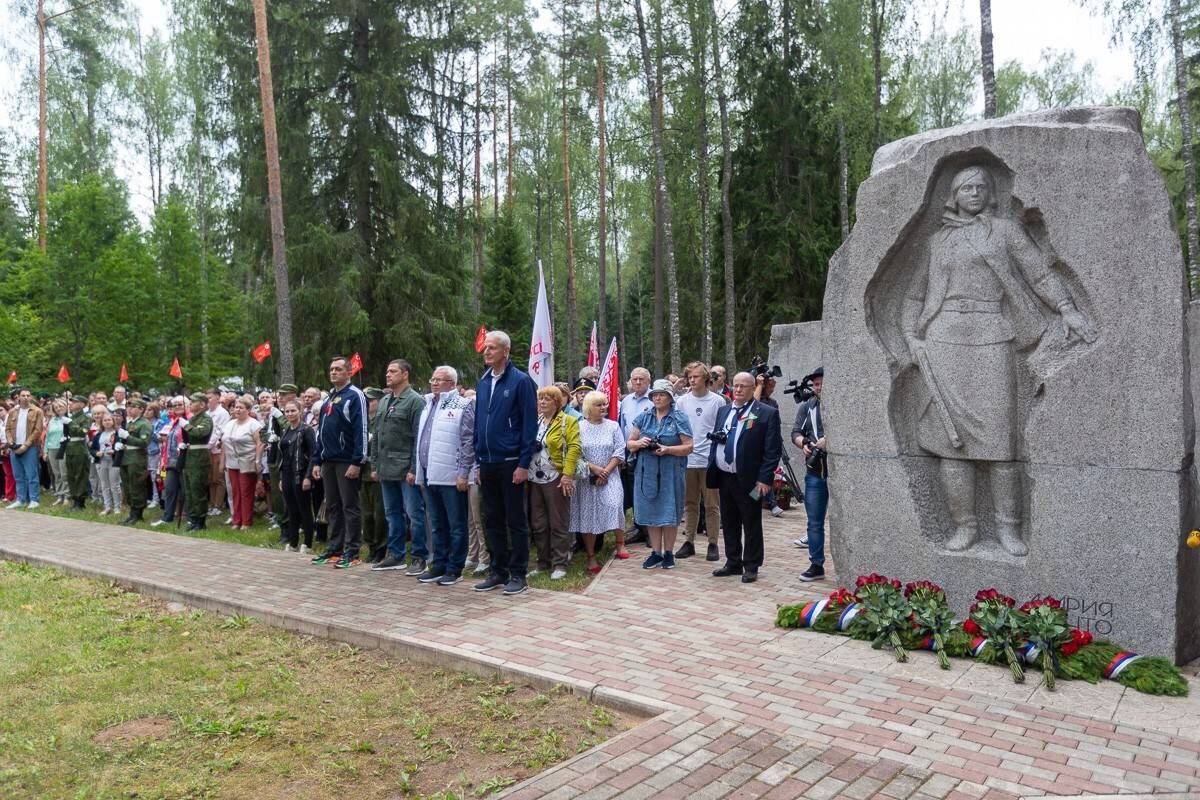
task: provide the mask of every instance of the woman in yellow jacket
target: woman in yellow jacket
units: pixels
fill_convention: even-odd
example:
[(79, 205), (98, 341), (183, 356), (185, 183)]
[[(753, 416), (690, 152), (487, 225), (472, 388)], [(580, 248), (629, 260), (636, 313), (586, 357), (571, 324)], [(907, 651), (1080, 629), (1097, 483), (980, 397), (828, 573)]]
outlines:
[(573, 538), (569, 529), (570, 499), (575, 490), (575, 470), (581, 455), (579, 422), (562, 411), (563, 395), (557, 388), (550, 386), (538, 389), (537, 400), (539, 414), (537, 437), (534, 447), (535, 452), (529, 468), (528, 492), (531, 536), (537, 552), (537, 569), (529, 574), (551, 571), (551, 580), (560, 580), (566, 576), (572, 553)]

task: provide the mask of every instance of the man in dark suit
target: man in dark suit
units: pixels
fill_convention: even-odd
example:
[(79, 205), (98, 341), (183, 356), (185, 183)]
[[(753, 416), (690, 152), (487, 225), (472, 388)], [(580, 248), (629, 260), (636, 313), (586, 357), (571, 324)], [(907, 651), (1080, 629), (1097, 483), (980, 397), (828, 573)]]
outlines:
[(740, 372), (733, 378), (733, 403), (718, 412), (714, 433), (725, 434), (725, 442), (713, 442), (710, 452), (706, 483), (708, 487), (719, 489), (721, 517), (726, 556), (726, 564), (712, 573), (718, 577), (742, 575), (742, 583), (754, 583), (763, 560), (764, 547), (763, 542), (761, 498), (770, 490), (782, 450), (782, 443), (778, 410), (753, 399), (755, 380), (748, 372)]

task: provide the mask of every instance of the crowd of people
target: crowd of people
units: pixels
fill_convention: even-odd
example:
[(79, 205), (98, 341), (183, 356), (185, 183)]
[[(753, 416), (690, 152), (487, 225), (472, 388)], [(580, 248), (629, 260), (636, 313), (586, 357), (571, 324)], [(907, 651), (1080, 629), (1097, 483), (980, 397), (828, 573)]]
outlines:
[[(17, 390), (14, 403), (0, 403), (0, 442), (8, 508), (39, 508), (44, 488), (55, 504), (84, 510), (90, 500), (109, 516), (128, 508), (125, 524), (141, 523), (148, 508), (162, 508), (154, 527), (184, 524), (194, 532), (227, 513), (226, 526), (249, 530), (260, 502), (286, 551), (308, 554), (314, 564), (402, 571), (427, 584), (454, 585), (470, 572), (481, 577), (474, 590), (523, 593), (529, 575), (545, 571), (554, 582), (565, 578), (574, 553), (583, 551), (587, 571), (598, 573), (605, 540), (611, 537), (615, 559), (631, 558), (627, 545), (644, 540), (650, 549), (641, 566), (671, 570), (679, 559), (697, 556), (697, 535), (706, 537), (705, 559), (724, 562), (712, 574), (753, 583), (763, 562), (762, 506), (781, 515), (773, 487), (782, 452), (780, 412), (772, 396), (774, 378), (739, 371), (727, 384), (724, 368), (693, 361), (682, 373), (656, 379), (643, 367), (633, 368), (614, 420), (595, 368), (585, 368), (574, 387), (564, 383), (541, 387), (509, 360), (510, 339), (503, 331), (492, 331), (483, 342), (484, 374), (469, 388), (451, 366), (433, 369), (427, 394), (414, 389), (411, 364), (400, 358), (388, 363), (383, 388), (360, 388), (352, 383), (347, 358), (330, 359), (328, 391), (286, 384), (256, 396), (220, 390), (158, 398), (125, 390), (35, 400), (28, 389)], [(808, 506), (808, 535), (795, 543), (808, 547), (811, 564), (801, 580), (819, 580), (824, 576), (825, 442), (819, 408), (820, 370), (812, 381), (816, 396), (799, 407), (791, 439), (806, 452), (805, 502)]]

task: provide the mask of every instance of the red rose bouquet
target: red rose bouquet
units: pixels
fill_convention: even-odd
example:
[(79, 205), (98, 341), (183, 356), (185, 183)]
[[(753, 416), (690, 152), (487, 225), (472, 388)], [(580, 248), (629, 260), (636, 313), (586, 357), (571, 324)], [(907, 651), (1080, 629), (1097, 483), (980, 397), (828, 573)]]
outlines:
[(1040, 659), (1044, 682), (1048, 690), (1054, 691), (1056, 674), (1060, 669), (1060, 656), (1065, 652), (1064, 647), (1073, 641), (1071, 629), (1067, 622), (1067, 613), (1058, 600), (1052, 597), (1037, 597), (1021, 606), (1015, 621), (1019, 631), (1027, 641), (1026, 647), (1026, 659), (1031, 662)]
[[(1021, 634), (1018, 625), (1018, 613), (1015, 609), (1015, 600), (998, 592), (995, 588), (979, 591), (976, 596), (976, 603), (971, 606), (969, 622), (973, 622), (980, 633), (998, 652), (1002, 652), (1010, 668), (1015, 683), (1024, 683), (1024, 673), (1016, 654), (1016, 644)], [(967, 630), (965, 622), (963, 630)]]
[(950, 669), (950, 662), (946, 650), (945, 638), (954, 623), (953, 615), (949, 608), (944, 591), (938, 586), (928, 581), (919, 581), (906, 584), (904, 594), (912, 610), (912, 621), (917, 634), (931, 637), (941, 669)]
[(899, 634), (910, 627), (909, 619), (913, 611), (901, 590), (901, 581), (873, 573), (869, 576), (860, 576), (856, 582), (856, 594), (863, 604), (864, 609), (855, 622), (858, 627), (866, 630), (873, 647), (880, 648), (886, 641), (893, 648), (897, 662), (907, 662), (907, 656)]

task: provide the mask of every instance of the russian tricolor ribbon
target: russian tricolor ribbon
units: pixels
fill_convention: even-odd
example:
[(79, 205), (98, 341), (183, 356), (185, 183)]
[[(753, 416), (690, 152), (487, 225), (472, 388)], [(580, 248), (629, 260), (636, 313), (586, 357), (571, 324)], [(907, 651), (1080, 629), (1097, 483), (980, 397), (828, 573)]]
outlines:
[(862, 610), (861, 604), (857, 603), (850, 603), (841, 613), (838, 620), (838, 631), (845, 631)]
[(1142, 658), (1142, 656), (1128, 651), (1121, 651), (1115, 655), (1105, 669), (1104, 676), (1107, 679), (1116, 679), (1119, 674), (1130, 664)]
[(829, 602), (826, 598), (821, 600), (812, 602), (805, 605), (802, 610), (800, 622), (802, 627), (811, 627), (812, 625), (824, 610)]
[(1019, 651), (1024, 661), (1030, 664), (1035, 663), (1040, 653), (1039, 649), (1033, 642), (1027, 642), (1020, 646)]
[(984, 648), (988, 643), (988, 639), (984, 637), (973, 637), (971, 644), (971, 648), (972, 656), (978, 657)]

